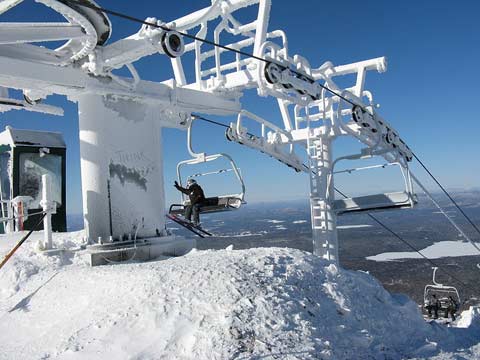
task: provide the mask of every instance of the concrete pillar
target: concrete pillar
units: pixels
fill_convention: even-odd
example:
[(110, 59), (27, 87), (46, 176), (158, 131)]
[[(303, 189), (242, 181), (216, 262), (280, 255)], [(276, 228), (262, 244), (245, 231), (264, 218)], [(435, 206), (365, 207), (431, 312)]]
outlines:
[(88, 238), (95, 241), (100, 237), (106, 242), (110, 235), (115, 239), (125, 239), (133, 235), (138, 226), (138, 237), (152, 237), (162, 235), (165, 227), (165, 205), (161, 145), (161, 130), (158, 119), (161, 112), (157, 107), (145, 105), (132, 99), (106, 95), (86, 94), (78, 97), (82, 188), (84, 220)]

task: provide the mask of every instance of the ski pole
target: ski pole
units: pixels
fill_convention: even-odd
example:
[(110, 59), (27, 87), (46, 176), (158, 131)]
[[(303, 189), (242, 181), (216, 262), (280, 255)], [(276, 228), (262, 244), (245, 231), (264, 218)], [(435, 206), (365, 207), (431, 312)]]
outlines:
[(3, 267), (16, 251), (28, 238), (38, 227), (43, 221), (43, 220), (46, 215), (46, 213), (41, 216), (41, 217), (38, 223), (21, 239), (12, 250), (8, 253), (0, 264), (0, 269)]

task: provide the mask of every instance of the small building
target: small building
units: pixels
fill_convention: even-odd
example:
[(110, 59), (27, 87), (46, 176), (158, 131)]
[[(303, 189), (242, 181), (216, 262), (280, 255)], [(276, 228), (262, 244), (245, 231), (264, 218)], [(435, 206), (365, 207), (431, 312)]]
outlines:
[[(28, 207), (28, 218), (23, 222), (23, 230), (31, 230), (40, 219), (41, 214), (32, 215), (43, 211), (40, 203), (42, 196), (42, 175), (49, 174), (52, 180), (52, 193), (53, 199), (57, 204), (56, 214), (52, 215), (52, 230), (62, 232), (66, 231), (66, 146), (62, 134), (57, 132), (52, 132), (14, 129), (7, 125), (6, 130), (0, 133), (0, 196), (2, 217), (6, 217), (6, 207), (11, 206), (10, 201), (19, 196), (32, 197)], [(43, 229), (43, 224), (38, 229)], [(22, 229), (14, 229), (17, 231)]]

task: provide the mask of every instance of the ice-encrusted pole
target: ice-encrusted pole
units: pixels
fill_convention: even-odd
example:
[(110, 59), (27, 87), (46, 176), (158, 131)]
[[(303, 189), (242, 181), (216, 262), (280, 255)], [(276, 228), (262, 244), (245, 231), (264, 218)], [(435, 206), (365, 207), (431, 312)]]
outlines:
[(41, 203), (43, 210), (46, 214), (43, 220), (44, 226), (44, 240), (43, 249), (48, 250), (52, 249), (52, 231), (51, 216), (55, 211), (55, 203), (52, 199), (51, 182), (51, 176), (48, 174), (43, 174), (42, 177), (42, 198)]

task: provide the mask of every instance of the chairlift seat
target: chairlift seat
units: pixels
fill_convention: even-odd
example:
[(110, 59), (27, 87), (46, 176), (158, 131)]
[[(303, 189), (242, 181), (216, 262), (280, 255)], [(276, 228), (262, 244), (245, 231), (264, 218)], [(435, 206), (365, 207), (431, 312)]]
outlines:
[(395, 192), (371, 195), (349, 198), (335, 200), (333, 204), (334, 211), (338, 214), (369, 211), (368, 212), (385, 210), (390, 209), (412, 208), (417, 202), (414, 196), (410, 193), (406, 191), (401, 191), (399, 192)]
[[(204, 214), (207, 213), (214, 213), (218, 212), (229, 211), (239, 209), (244, 202), (238, 195), (227, 195), (229, 196), (210, 197), (205, 199), (205, 202), (201, 205), (200, 209), (200, 213)], [(190, 205), (190, 201), (186, 200), (183, 204), (175, 204), (171, 205), (169, 212), (171, 214), (178, 215), (178, 214), (182, 215), (186, 206)]]
[(200, 213), (211, 213), (224, 211), (228, 211), (240, 208), (242, 204), (242, 200), (237, 196), (221, 196), (217, 197), (208, 197), (200, 208)]

